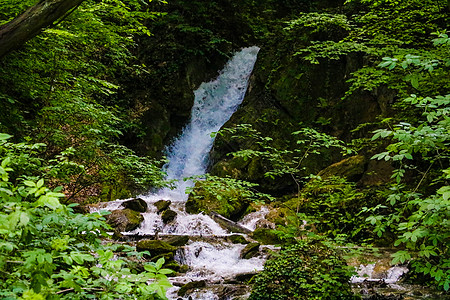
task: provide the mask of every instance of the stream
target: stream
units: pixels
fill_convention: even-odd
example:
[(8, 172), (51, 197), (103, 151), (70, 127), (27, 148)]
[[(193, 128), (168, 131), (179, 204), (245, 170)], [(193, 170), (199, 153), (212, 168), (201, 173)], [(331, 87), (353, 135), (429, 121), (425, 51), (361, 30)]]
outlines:
[[(211, 134), (218, 131), (232, 115), (241, 103), (246, 93), (249, 78), (256, 60), (259, 49), (258, 47), (243, 48), (232, 57), (216, 79), (207, 83), (202, 83), (195, 93), (195, 98), (190, 121), (183, 130), (181, 135), (165, 150), (169, 162), (165, 167), (168, 180), (177, 180), (174, 188), (164, 188), (154, 193), (140, 196), (148, 205), (148, 210), (143, 214), (144, 220), (136, 230), (122, 234), (135, 236), (189, 235), (189, 242), (177, 251), (174, 259), (179, 263), (190, 267), (185, 274), (170, 278), (174, 287), (168, 290), (168, 299), (246, 299), (250, 293), (248, 285), (242, 284), (255, 273), (262, 270), (269, 251), (275, 248), (269, 246), (260, 248), (259, 255), (248, 259), (239, 258), (245, 244), (233, 244), (228, 238), (232, 234), (218, 224), (210, 217), (204, 214), (187, 214), (184, 209), (188, 196), (185, 189), (193, 186), (193, 182), (182, 180), (191, 176), (204, 174), (208, 165), (208, 155), (212, 147), (214, 139)], [(351, 280), (359, 290), (362, 282), (383, 280), (385, 284), (395, 284), (407, 268), (400, 267), (387, 269), (384, 275), (375, 275), (375, 265), (355, 265), (359, 272)], [(170, 209), (176, 212), (176, 217), (172, 222), (164, 223), (154, 203), (161, 200), (170, 201)], [(255, 229), (258, 220), (263, 219), (268, 211), (266, 207), (259, 211), (248, 215), (238, 224), (251, 231)], [(195, 289), (182, 297), (177, 294), (181, 286), (187, 283), (204, 281), (205, 286), (200, 289)], [(121, 208), (121, 203), (126, 200), (118, 200), (106, 204), (102, 209), (113, 210)]]

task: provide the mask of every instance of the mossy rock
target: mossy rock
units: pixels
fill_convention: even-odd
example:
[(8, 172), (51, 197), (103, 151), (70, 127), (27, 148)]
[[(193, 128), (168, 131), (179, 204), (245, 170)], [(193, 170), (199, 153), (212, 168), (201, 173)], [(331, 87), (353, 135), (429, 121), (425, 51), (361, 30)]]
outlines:
[(234, 244), (247, 244), (250, 242), (243, 236), (238, 234), (234, 234), (227, 237), (227, 240)]
[(259, 253), (260, 243), (250, 243), (244, 247), (241, 251), (240, 256), (241, 259), (249, 259), (258, 255)]
[(161, 218), (164, 224), (170, 223), (170, 222), (174, 221), (177, 216), (177, 213), (174, 211), (170, 209), (166, 209), (168, 210), (163, 211), (161, 215)]
[(274, 233), (274, 230), (265, 228), (256, 228), (251, 235), (252, 238), (257, 241), (263, 244), (268, 245), (274, 245), (279, 244), (282, 242), (278, 236)]
[(161, 240), (173, 246), (182, 246), (186, 245), (189, 241), (189, 236), (185, 235), (175, 235), (171, 236), (163, 237)]
[(160, 258), (164, 258), (164, 261), (169, 263), (170, 262), (174, 261), (174, 252), (167, 252), (169, 253), (164, 253), (157, 255), (152, 255), (149, 260), (149, 261), (153, 262), (157, 262)]
[(240, 196), (240, 192), (238, 189), (232, 190), (231, 189), (218, 195), (207, 191), (201, 187), (202, 182), (197, 182), (193, 192), (190, 194), (185, 206), (186, 212), (193, 214), (201, 212), (208, 214), (212, 212), (215, 212), (224, 217), (233, 221), (237, 221), (242, 216), (249, 206), (250, 201)]
[(139, 227), (140, 223), (144, 220), (143, 216), (140, 213), (130, 209), (124, 209), (122, 210), (114, 210), (110, 214), (106, 216), (107, 223), (114, 227), (116, 231), (120, 232), (131, 231)]
[(158, 213), (160, 213), (164, 211), (170, 207), (171, 201), (169, 200), (160, 200), (156, 202), (155, 201), (154, 205), (157, 209)]
[(277, 255), (270, 259), (265, 263), (264, 270), (255, 277), (252, 292), (248, 300), (267, 300), (278, 299), (282, 300), (295, 299), (320, 299), (331, 300), (338, 299), (347, 300), (360, 299), (353, 294), (349, 282), (352, 272), (345, 262), (334, 250), (320, 241), (309, 240), (307, 241), (302, 241), (282, 251)]
[(164, 267), (172, 270), (179, 273), (185, 273), (188, 271), (189, 267), (188, 265), (181, 265), (175, 261), (171, 261), (165, 264), (164, 263)]
[(164, 254), (176, 251), (177, 247), (175, 247), (163, 241), (159, 240), (142, 240), (137, 242), (136, 247), (137, 251), (149, 251), (152, 256), (153, 257), (162, 254)]
[(123, 202), (122, 205), (123, 207), (129, 209), (139, 212), (143, 213), (147, 211), (148, 207), (147, 202), (140, 198), (136, 198)]
[(328, 177), (336, 176), (345, 178), (350, 181), (358, 181), (363, 175), (365, 171), (366, 162), (366, 158), (361, 155), (357, 155), (342, 160), (329, 166), (318, 173), (319, 177), (320, 175), (322, 179), (330, 178)]
[(179, 290), (177, 294), (182, 297), (186, 295), (186, 293), (193, 289), (202, 288), (206, 286), (206, 282), (205, 280), (202, 280), (198, 281), (193, 281), (186, 284), (182, 286)]

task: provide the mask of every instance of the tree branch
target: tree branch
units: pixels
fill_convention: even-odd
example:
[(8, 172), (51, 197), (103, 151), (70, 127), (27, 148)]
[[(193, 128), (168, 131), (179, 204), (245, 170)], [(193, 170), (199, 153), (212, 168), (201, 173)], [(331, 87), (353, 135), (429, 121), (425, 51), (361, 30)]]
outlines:
[(66, 16), (68, 11), (75, 8), (85, 0), (41, 0), (35, 5), (27, 10), (16, 18), (0, 27), (0, 58), (7, 54), (13, 50), (19, 48), (29, 40), (39, 34), (42, 30), (51, 25), (57, 20)]

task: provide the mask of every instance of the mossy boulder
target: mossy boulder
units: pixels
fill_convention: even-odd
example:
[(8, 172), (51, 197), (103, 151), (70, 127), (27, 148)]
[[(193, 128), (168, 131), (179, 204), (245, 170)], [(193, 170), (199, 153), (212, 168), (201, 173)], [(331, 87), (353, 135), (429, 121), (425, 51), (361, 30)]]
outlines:
[(331, 248), (320, 241), (310, 240), (306, 241), (302, 241), (282, 251), (277, 255), (270, 259), (265, 263), (264, 270), (255, 277), (252, 292), (248, 300), (291, 299), (334, 299), (351, 300), (360, 298), (353, 295), (349, 282), (352, 272), (343, 259)]
[(169, 208), (171, 201), (169, 200), (160, 200), (156, 202), (155, 201), (154, 205), (157, 209), (158, 213), (160, 213)]
[(240, 258), (243, 259), (249, 259), (258, 255), (259, 253), (260, 243), (249, 243), (241, 250), (240, 254)]
[(137, 242), (136, 245), (136, 249), (139, 251), (149, 251), (152, 256), (153, 257), (158, 255), (170, 253), (176, 251), (177, 247), (171, 245), (163, 241), (159, 240), (151, 240), (145, 239), (147, 240), (142, 240)]
[(274, 230), (265, 228), (256, 228), (251, 235), (252, 238), (257, 241), (261, 243), (261, 244), (270, 245), (280, 244), (282, 242), (279, 237), (275, 234)]
[(122, 205), (125, 208), (133, 210), (139, 212), (143, 213), (147, 211), (148, 206), (146, 201), (140, 198), (137, 198), (129, 200), (123, 202)]
[(186, 212), (193, 214), (203, 212), (210, 214), (211, 212), (215, 212), (224, 217), (231, 220), (236, 221), (242, 216), (247, 209), (251, 201), (241, 196), (241, 190), (229, 188), (224, 191), (220, 191), (213, 189), (206, 189), (201, 186), (209, 183), (201, 182), (197, 182), (185, 205)]
[(163, 211), (161, 215), (161, 218), (164, 224), (170, 223), (170, 222), (174, 221), (177, 216), (177, 213), (174, 211), (170, 209), (166, 209), (168, 210)]
[(180, 296), (182, 297), (184, 296), (190, 291), (198, 288), (202, 288), (206, 286), (206, 282), (205, 280), (201, 280), (199, 281), (193, 281), (186, 284), (181, 287), (177, 293), (179, 297)]
[(325, 179), (334, 176), (343, 177), (350, 181), (358, 181), (363, 175), (365, 171), (366, 167), (366, 163), (367, 161), (365, 157), (361, 155), (357, 155), (342, 160), (329, 166), (318, 173), (318, 175)]
[(110, 214), (106, 216), (107, 223), (111, 225), (116, 230), (114, 231), (120, 232), (131, 231), (139, 227), (140, 223), (142, 222), (144, 218), (140, 213), (130, 209), (124, 209), (120, 210), (114, 210)]
[(161, 239), (164, 242), (173, 246), (182, 246), (186, 245), (189, 241), (189, 236), (185, 235), (175, 235), (171, 236), (166, 236)]
[(238, 234), (234, 234), (227, 237), (227, 240), (234, 244), (247, 244), (250, 242), (242, 235)]

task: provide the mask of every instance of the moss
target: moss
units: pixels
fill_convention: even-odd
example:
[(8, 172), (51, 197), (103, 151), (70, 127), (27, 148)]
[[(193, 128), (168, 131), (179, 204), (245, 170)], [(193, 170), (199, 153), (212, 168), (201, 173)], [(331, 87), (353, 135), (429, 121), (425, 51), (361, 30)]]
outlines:
[(228, 219), (236, 221), (241, 217), (246, 210), (249, 204), (249, 200), (245, 199), (240, 196), (240, 189), (232, 189), (216, 194), (207, 191), (201, 187), (201, 182), (198, 182), (193, 192), (189, 196), (188, 200), (185, 205), (186, 212), (191, 213), (198, 213), (202, 211), (206, 213), (215, 212)]
[(174, 221), (177, 216), (177, 213), (174, 211), (170, 209), (167, 209), (161, 214), (161, 218), (164, 224), (170, 223), (170, 222)]
[(331, 165), (319, 172), (318, 175), (324, 179), (328, 178), (332, 176), (336, 176), (345, 178), (351, 181), (358, 181), (362, 176), (365, 171), (366, 161), (367, 161), (365, 157), (361, 155), (357, 155), (345, 159)]
[(227, 237), (227, 238), (231, 243), (236, 244), (247, 244), (249, 243), (244, 236), (238, 234), (234, 234)]
[(240, 254), (240, 258), (243, 259), (249, 259), (258, 255), (260, 246), (260, 243), (248, 243), (242, 250)]
[(155, 201), (154, 206), (157, 208), (158, 212), (159, 213), (160, 213), (165, 210), (168, 209), (171, 203), (171, 201), (169, 200), (160, 200), (156, 202)]
[(117, 210), (113, 211), (108, 215), (106, 217), (108, 223), (115, 228), (117, 232), (131, 231), (139, 227), (140, 224), (144, 219), (142, 215), (138, 212), (134, 211), (130, 209), (125, 209), (121, 210)]
[(273, 230), (265, 228), (258, 228), (256, 229), (255, 229), (251, 236), (254, 239), (263, 244), (268, 245), (272, 245), (279, 244), (282, 242)]

